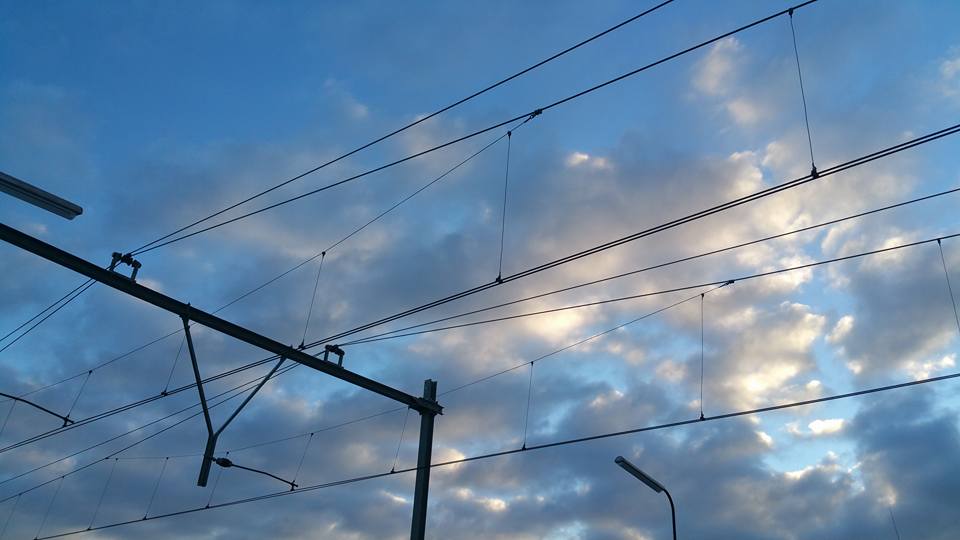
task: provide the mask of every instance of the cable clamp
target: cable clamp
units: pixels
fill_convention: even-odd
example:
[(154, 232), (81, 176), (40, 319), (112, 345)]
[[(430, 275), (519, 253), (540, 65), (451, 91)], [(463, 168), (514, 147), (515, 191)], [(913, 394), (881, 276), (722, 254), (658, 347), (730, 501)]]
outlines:
[(345, 351), (337, 345), (328, 345), (330, 344), (324, 346), (323, 360), (329, 362), (329, 354), (331, 353), (335, 354), (338, 358), (338, 366), (342, 367)]
[(142, 265), (140, 262), (134, 259), (131, 253), (123, 254), (118, 252), (114, 252), (108, 269), (111, 271), (115, 271), (116, 267), (120, 262), (133, 268), (130, 277), (128, 278), (135, 283), (137, 274)]

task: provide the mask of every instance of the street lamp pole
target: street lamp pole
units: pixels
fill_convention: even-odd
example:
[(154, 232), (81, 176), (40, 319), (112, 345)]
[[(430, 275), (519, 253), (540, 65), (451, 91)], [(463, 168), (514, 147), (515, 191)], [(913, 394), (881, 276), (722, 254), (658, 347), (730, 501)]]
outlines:
[(672, 497), (667, 489), (659, 482), (645, 473), (637, 467), (621, 456), (617, 456), (614, 461), (619, 466), (633, 476), (641, 481), (651, 489), (658, 493), (662, 492), (666, 494), (670, 505), (671, 510), (673, 539), (677, 540), (676, 520), (675, 507)]

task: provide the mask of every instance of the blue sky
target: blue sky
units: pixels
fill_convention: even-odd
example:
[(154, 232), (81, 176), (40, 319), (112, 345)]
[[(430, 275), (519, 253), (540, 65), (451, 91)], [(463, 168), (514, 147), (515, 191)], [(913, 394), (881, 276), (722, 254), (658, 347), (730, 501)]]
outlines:
[[(0, 169), (79, 203), (85, 214), (68, 222), (7, 197), (0, 198), (2, 222), (104, 265), (113, 251), (126, 251), (367, 142), (640, 11), (648, 3), (372, 3), (0, 3)], [(667, 538), (666, 503), (638, 489), (611, 462), (620, 453), (672, 486), (685, 538), (892, 538), (891, 510), (904, 537), (948, 538), (958, 526), (960, 423), (951, 381), (863, 398), (574, 445), (435, 469), (428, 522), (432, 538)], [(808, 173), (810, 164), (788, 18), (784, 16), (551, 110), (512, 134), (503, 272), (517, 271)], [(958, 332), (936, 243), (887, 254), (733, 285), (704, 296), (704, 409), (708, 416), (955, 372)], [(316, 260), (220, 313), (285, 343), (316, 339), (497, 277), (506, 146), (503, 140), (326, 255), (307, 335), (302, 334), (318, 268)], [(944, 2), (844, 2), (821, 0), (794, 15), (816, 162), (821, 169), (956, 123), (960, 109), (960, 7)], [(202, 448), (203, 427), (198, 417), (120, 454), (113, 474), (105, 457), (155, 430), (154, 426), (59, 462), (62, 457), (195, 403), (195, 393), (186, 392), (2, 453), (2, 479), (57, 461), (19, 479), (0, 482), (0, 519), (9, 519), (5, 538), (34, 537), (52, 500), (40, 536), (87, 528), (103, 485), (107, 488), (94, 525), (141, 518), (157, 477), (162, 481), (150, 515), (204, 505), (213, 489), (193, 486), (199, 457)], [(139, 256), (142, 284), (211, 311), (319, 252), (496, 138), (506, 127), (326, 192)], [(699, 414), (700, 314), (697, 299), (536, 363), (526, 438), (535, 444), (689, 418)], [(950, 137), (385, 326), (389, 330), (801, 227), (958, 186), (960, 143)], [(541, 106), (788, 6), (783, 2), (678, 0), (641, 20), (420, 126), (228, 213), (227, 217), (296, 195)], [(347, 367), (415, 394), (427, 377), (438, 379), (440, 392), (532, 359), (699, 292), (694, 291), (347, 347)], [(954, 194), (854, 221), (473, 316), (501, 316), (740, 276), (960, 232)], [(397, 476), (85, 534), (90, 537), (391, 538), (407, 535), (413, 477)], [(96, 286), (0, 355), (0, 391), (19, 394), (62, 380), (177, 329), (177, 318)], [(236, 461), (316, 484), (414, 464), (415, 418), (396, 413), (231, 454)], [(222, 450), (299, 435), (393, 407), (386, 400), (301, 368), (270, 383), (222, 438)], [(436, 421), (435, 462), (517, 447), (523, 442), (529, 370), (522, 368), (441, 398), (447, 413)], [(81, 419), (192, 380), (176, 334), (90, 374), (71, 415)], [(0, 246), (0, 330), (4, 335), (83, 279), (9, 246)], [(195, 333), (203, 373), (209, 376), (263, 357), (264, 353), (199, 328)], [(228, 469), (210, 500), (222, 502), (282, 489), (269, 480)], [(0, 436), (0, 449), (57, 426), (57, 420), (17, 406)], [(83, 376), (30, 395), (56, 411), (70, 410)], [(946, 239), (942, 250), (955, 287), (960, 281), (960, 243)], [(262, 368), (216, 381), (206, 392), (214, 394), (254, 377)]]

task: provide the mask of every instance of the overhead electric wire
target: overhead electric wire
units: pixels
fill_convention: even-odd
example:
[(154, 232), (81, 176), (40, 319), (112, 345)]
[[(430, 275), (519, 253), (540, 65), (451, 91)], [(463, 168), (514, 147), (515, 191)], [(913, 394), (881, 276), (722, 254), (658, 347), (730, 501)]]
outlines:
[(481, 325), (552, 313), (625, 301), (719, 285), (730, 284), (814, 267), (897, 250), (957, 237), (960, 233), (953, 234), (862, 252), (769, 271), (691, 285), (605, 299), (524, 313), (516, 314), (446, 326), (355, 341), (349, 344), (354, 345), (392, 339)]
[[(848, 161), (826, 169), (815, 178), (809, 175), (771, 187), (675, 220), (594, 247), (517, 273), (502, 279), (504, 282), (511, 281), (591, 255), (607, 249), (681, 225), (797, 186), (866, 164), (871, 162), (939, 139), (960, 132), (960, 123)], [(498, 282), (494, 281), (424, 304), (312, 343), (304, 347), (307, 349), (381, 325), (497, 286)], [(0, 449), (0, 453), (23, 444), (28, 444), (64, 430), (83, 424), (79, 421), (69, 426), (42, 434), (16, 444)], [(208, 378), (212, 380), (254, 367), (276, 359), (275, 355)], [(127, 406), (132, 408), (140, 404), (162, 398), (162, 394)], [(191, 384), (176, 390), (183, 390), (195, 386)]]
[(340, 344), (346, 346), (366, 342), (370, 340), (436, 324), (533, 300), (646, 272), (749, 246), (774, 240), (882, 212), (940, 197), (960, 192), (960, 186), (950, 189), (862, 212), (781, 233), (696, 254), (589, 281), (533, 295), (424, 322), (380, 333), (350, 341)]
[(643, 238), (773, 195), (871, 162), (954, 134), (960, 131), (960, 123), (839, 164), (821, 171), (817, 176), (807, 175), (756, 192), (632, 234), (520, 271), (511, 275), (464, 290), (333, 335), (308, 345), (315, 346), (333, 342), (357, 333), (496, 287), (503, 283), (517, 280)]
[[(539, 361), (643, 319), (662, 312), (723, 287), (743, 281), (835, 263), (898, 250), (934, 242), (940, 244), (942, 240), (959, 237), (960, 233), (942, 236), (819, 261), (815, 262), (722, 280), (609, 299), (593, 302), (516, 315), (454, 326), (456, 328), (554, 312), (626, 300), (704, 288), (709, 287), (713, 288), (669, 305), (605, 331), (593, 335), (530, 361), (526, 361), (441, 393), (440, 396), (449, 394)], [(296, 439), (317, 432), (315, 431), (252, 444), (229, 450), (234, 452)], [(396, 407), (341, 424), (346, 425), (371, 418), (402, 410), (404, 407)], [(415, 334), (446, 330), (451, 327), (446, 327), (415, 333)], [(392, 337), (404, 337), (400, 335)]]
[[(625, 26), (673, 2), (675, 0), (665, 0), (596, 34), (562, 50), (544, 59), (429, 114), (422, 116), (407, 124), (326, 162), (302, 173), (193, 222), (144, 245), (132, 251), (133, 254), (144, 252), (156, 244), (200, 224), (280, 188), (375, 145), (469, 101), (540, 67)], [(512, 120), (499, 124), (502, 126), (512, 122)]]
[[(320, 252), (310, 257), (216, 309), (212, 313), (216, 314), (259, 291), (337, 247), (430, 187), (442, 180), (502, 140), (507, 136), (505, 132), (428, 182), (409, 194), (336, 241)], [(21, 395), (21, 397), (58, 385), (73, 379), (86, 375), (87, 371), (95, 371), (99, 369), (183, 331), (182, 326), (177, 329), (136, 348), (94, 366), (75, 375), (30, 391)], [(520, 128), (522, 124), (510, 128), (514, 131)]]
[(19, 326), (10, 331), (2, 337), (0, 337), (0, 342), (4, 341), (12, 335), (38, 318), (51, 309), (52, 309), (89, 283), (95, 280), (89, 279), (82, 283), (58, 299), (29, 319), (20, 324)]
[[(16, 337), (1, 347), (0, 346), (0, 354), (9, 348), (37, 327), (55, 314), (94, 285), (96, 282), (91, 279), (86, 282), (78, 291), (72, 294), (72, 296), (41, 318), (28, 328), (22, 332)], [(30, 320), (37, 319), (35, 317)]]
[[(158, 423), (164, 421), (201, 405), (197, 403), (183, 408), (95, 444), (74, 452), (68, 455), (2, 480), (0, 485), (23, 477), (37, 471), (75, 457), (88, 451), (99, 447)], [(199, 411), (127, 445), (122, 448), (63, 474), (60, 476), (70, 476), (105, 460), (114, 458), (120, 454), (184, 423), (201, 415), (203, 411)], [(212, 409), (249, 391), (252, 385), (259, 383), (262, 377), (258, 377), (217, 394), (210, 398), (211, 404), (207, 409)], [(10, 499), (40, 488), (56, 480), (52, 479), (38, 484), (1, 499), (0, 504)], [(229, 394), (233, 394), (217, 402), (212, 401)], [(289, 370), (293, 366), (288, 366), (276, 374)]]
[[(700, 294), (675, 302), (597, 333), (593, 334), (530, 360), (498, 371), (466, 383), (461, 384), (438, 394), (438, 398), (460, 391), (467, 388), (548, 358), (575, 347), (676, 307), (698, 297)], [(231, 448), (230, 452), (235, 453), (246, 450), (292, 440), (313, 435), (323, 430), (316, 430), (298, 434), (255, 443), (241, 447)], [(328, 429), (342, 426), (400, 411), (409, 408), (401, 406), (384, 410), (380, 412), (332, 426)], [(721, 287), (720, 285), (704, 292), (709, 293)], [(182, 457), (195, 457), (203, 454), (191, 454)], [(157, 459), (155, 456), (149, 459)]]
[[(955, 133), (960, 128), (960, 124), (952, 126), (838, 165), (824, 171), (815, 178), (809, 175), (711, 208), (667, 223), (657, 227), (576, 253), (509, 276), (502, 281), (518, 279), (622, 244), (697, 219), (794, 187), (831, 174), (852, 168)], [(497, 281), (469, 289), (364, 325), (310, 344), (307, 348), (326, 343), (430, 308), (474, 294), (495, 286)], [(734, 32), (756, 25), (788, 12), (785, 10), (754, 22)], [(242, 370), (259, 365), (276, 358), (272, 357), (238, 369)], [(612, 80), (594, 87), (594, 89), (616, 81)], [(817, 0), (811, 0), (791, 9), (812, 3)]]
[[(732, 279), (724, 279), (710, 282), (613, 298), (594, 302), (497, 318), (428, 330), (391, 335), (369, 340), (375, 341), (452, 329), (549, 313), (559, 311), (659, 295), (728, 283)], [(908, 247), (954, 237), (955, 235), (948, 235), (916, 242), (805, 264), (771, 271), (732, 278), (733, 281), (743, 281), (812, 267)], [(0, 453), (57, 434), (78, 424), (82, 425), (162, 398), (164, 395), (158, 395), (103, 413), (99, 417), (80, 420), (70, 426), (53, 430), (0, 449)], [(949, 190), (849, 216), (824, 223), (832, 223), (882, 211), (956, 192), (960, 187)], [(204, 382), (227, 376), (275, 360), (278, 356), (272, 356), (208, 378)], [(173, 390), (169, 394), (177, 393), (195, 387), (195, 384), (188, 384)], [(810, 229), (806, 228), (772, 236), (768, 239), (777, 238), (787, 234), (794, 234)], [(743, 244), (747, 246), (764, 240), (760, 239)], [(350, 344), (358, 344), (366, 340), (358, 340)], [(587, 283), (600, 282), (617, 276)], [(569, 290), (579, 287), (576, 285), (563, 290)], [(733, 247), (715, 251), (724, 251)], [(308, 348), (316, 346), (312, 343)], [(824, 225), (820, 224), (810, 228)]]
[[(431, 469), (530, 452), (634, 434), (655, 431), (735, 418), (800, 407), (917, 386), (954, 379), (960, 377), (960, 372), (944, 375), (817, 398), (721, 414), (650, 425), (618, 431), (562, 440), (506, 450), (433, 463), (428, 467)], [(292, 491), (286, 490), (198, 507), (160, 514), (143, 519), (136, 519), (121, 521), (95, 527), (88, 530), (100, 530), (172, 517), (220, 508), (245, 504), (380, 478), (418, 471), (417, 466), (403, 469), (370, 474), (336, 481), (304, 486)], [(64, 537), (87, 532), (86, 528), (39, 538), (43, 540)]]
[(809, 0), (759, 19), (642, 66), (530, 111), (412, 154), (326, 185), (197, 230), (179, 236), (167, 235), (163, 241), (159, 240), (133, 251), (132, 255), (142, 254), (267, 211), (401, 164), (521, 120), (529, 120), (549, 110), (594, 92), (628, 78), (717, 42), (746, 30), (770, 21), (813, 3), (819, 0)]

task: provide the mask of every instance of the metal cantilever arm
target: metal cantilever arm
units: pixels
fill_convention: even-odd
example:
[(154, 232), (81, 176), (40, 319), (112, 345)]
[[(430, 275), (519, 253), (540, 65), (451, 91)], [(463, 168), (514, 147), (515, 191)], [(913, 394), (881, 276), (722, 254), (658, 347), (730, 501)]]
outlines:
[(0, 392), (0, 397), (8, 398), (14, 401), (23, 403), (62, 420), (64, 422), (64, 426), (74, 423), (75, 421), (66, 416), (61, 415), (53, 411), (31, 401), (6, 393)]
[(207, 440), (197, 484), (202, 487), (206, 486), (212, 464), (216, 460), (213, 456), (219, 436), (275, 373), (286, 359), (281, 358), (218, 429), (214, 430), (210, 416), (195, 351), (189, 326), (189, 318), (185, 316), (183, 320), (184, 330), (205, 422), (207, 430)]

